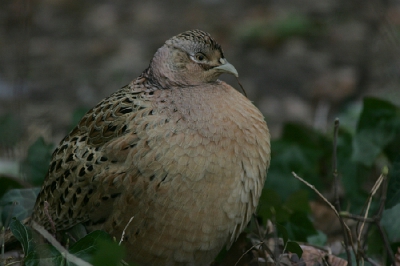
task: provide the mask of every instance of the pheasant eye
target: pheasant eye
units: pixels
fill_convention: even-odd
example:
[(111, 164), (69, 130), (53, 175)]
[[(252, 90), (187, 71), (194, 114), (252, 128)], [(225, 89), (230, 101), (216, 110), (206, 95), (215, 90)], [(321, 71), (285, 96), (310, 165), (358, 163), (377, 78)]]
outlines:
[(196, 60), (201, 61), (205, 60), (205, 56), (203, 54), (199, 53), (198, 52), (195, 56)]

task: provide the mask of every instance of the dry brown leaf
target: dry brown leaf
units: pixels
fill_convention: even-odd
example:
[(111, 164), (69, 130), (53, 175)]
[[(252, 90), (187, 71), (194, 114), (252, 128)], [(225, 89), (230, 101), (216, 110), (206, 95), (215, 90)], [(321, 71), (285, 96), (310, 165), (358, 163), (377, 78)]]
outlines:
[(342, 266), (347, 266), (348, 262), (347, 261), (343, 259), (333, 255), (326, 251), (326, 250), (315, 247), (302, 244), (302, 245), (299, 246), (303, 249), (303, 253), (302, 258), (306, 264), (306, 266), (321, 265)]

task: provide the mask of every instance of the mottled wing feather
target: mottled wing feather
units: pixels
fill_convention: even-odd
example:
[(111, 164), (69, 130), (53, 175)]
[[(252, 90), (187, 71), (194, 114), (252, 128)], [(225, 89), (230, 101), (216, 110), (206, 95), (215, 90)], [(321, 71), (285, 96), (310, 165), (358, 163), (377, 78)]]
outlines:
[[(53, 154), (49, 170), (41, 191), (37, 199), (32, 218), (44, 225), (48, 230), (52, 227), (45, 209), (45, 201), (49, 203), (48, 212), (57, 230), (65, 230), (76, 224), (90, 220), (92, 224), (103, 222), (113, 204), (113, 200), (118, 197), (122, 190), (122, 183), (116, 181), (122, 179), (126, 175), (123, 166), (124, 156), (135, 143), (136, 137), (131, 121), (150, 106), (150, 102), (143, 99), (151, 99), (151, 87), (145, 78), (141, 77), (135, 81), (105, 99), (87, 113), (69, 135), (63, 139)], [(113, 142), (115, 151), (105, 148), (109, 142)], [(97, 208), (101, 203), (101, 209)]]

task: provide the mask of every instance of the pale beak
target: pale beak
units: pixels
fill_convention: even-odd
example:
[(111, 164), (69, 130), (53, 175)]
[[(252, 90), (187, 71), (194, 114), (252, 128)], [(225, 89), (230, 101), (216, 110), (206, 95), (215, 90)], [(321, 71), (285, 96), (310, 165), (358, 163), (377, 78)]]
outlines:
[(213, 68), (217, 70), (218, 70), (223, 73), (227, 73), (232, 74), (236, 77), (238, 77), (238, 73), (234, 66), (231, 64), (225, 59), (221, 58), (220, 61), (223, 64), (221, 65)]

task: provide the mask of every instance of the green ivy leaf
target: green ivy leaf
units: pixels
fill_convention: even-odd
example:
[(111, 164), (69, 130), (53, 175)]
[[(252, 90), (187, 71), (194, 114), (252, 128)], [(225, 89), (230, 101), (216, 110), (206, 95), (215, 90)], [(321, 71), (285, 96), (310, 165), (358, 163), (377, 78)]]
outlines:
[(365, 98), (363, 104), (363, 109), (357, 127), (357, 131), (353, 143), (353, 152), (352, 159), (355, 161), (370, 167), (374, 162), (376, 158), (383, 150), (394, 138), (400, 129), (400, 123), (399, 108), (387, 101), (374, 98)]
[(363, 165), (350, 160), (353, 152), (352, 145), (353, 141), (353, 137), (347, 130), (340, 129), (339, 132), (337, 142), (337, 167), (338, 173), (340, 180), (344, 187), (346, 194), (344, 198), (345, 202), (343, 202), (346, 206), (351, 205), (352, 210), (359, 212), (364, 205), (367, 195), (360, 185), (365, 181), (365, 176), (369, 176), (371, 169)]
[(293, 241), (288, 241), (286, 244), (286, 250), (292, 253), (295, 253), (300, 259), (303, 253), (303, 251), (298, 243)]
[[(94, 266), (105, 266), (110, 265), (108, 266), (118, 265), (123, 258), (124, 258), (125, 252), (123, 248), (123, 246), (119, 246), (116, 242), (101, 240), (98, 244), (98, 249), (94, 255), (91, 261)], [(136, 251), (132, 251), (130, 252), (134, 252)]]
[(38, 234), (30, 228), (26, 226), (16, 219), (14, 218), (10, 224), (10, 229), (13, 234), (20, 243), (22, 247), (25, 254), (24, 265), (30, 266), (47, 265), (66, 265), (65, 259), (62, 256), (54, 247), (48, 244), (37, 244), (42, 242), (34, 240), (39, 238)]
[[(302, 184), (291, 175), (290, 166), (289, 167), (290, 161), (286, 161), (286, 159), (293, 160), (288, 158), (295, 155), (289, 151), (283, 153), (286, 154), (277, 154), (278, 147), (276, 142), (272, 142), (271, 146), (274, 147), (272, 151), (272, 158), (270, 167), (268, 173), (264, 188), (274, 188), (281, 197), (285, 199), (289, 197), (293, 193), (301, 188)], [(286, 145), (289, 147), (291, 145)], [(282, 148), (282, 150), (286, 148)], [(292, 148), (293, 153), (294, 152)]]
[[(381, 152), (383, 148), (388, 142), (376, 141), (372, 140), (377, 136), (376, 132), (369, 130), (362, 130), (357, 133), (354, 139), (353, 146), (353, 151), (352, 160), (363, 164), (367, 166), (372, 166), (376, 158)], [(390, 139), (389, 135), (387, 139)]]
[(327, 235), (322, 232), (318, 230), (316, 235), (312, 235), (307, 237), (307, 243), (310, 244), (317, 246), (325, 246), (327, 242)]
[(289, 234), (289, 238), (298, 241), (306, 242), (307, 241), (307, 237), (317, 234), (317, 232), (313, 224), (310, 220), (307, 214), (303, 212), (294, 212), (290, 217), (289, 221), (286, 225)]
[(400, 218), (399, 220), (400, 214), (400, 204), (398, 204), (389, 209), (384, 210), (382, 217), (381, 224), (387, 233), (388, 231), (388, 237), (390, 242), (400, 242)]
[(389, 169), (389, 173), (388, 178), (389, 176), (389, 181), (387, 195), (386, 208), (390, 208), (400, 203), (400, 156), (398, 156), (393, 163), (391, 168)]
[(88, 233), (84, 225), (80, 223), (75, 225), (70, 228), (65, 232), (64, 233), (60, 239), (60, 242), (65, 243), (68, 241), (69, 245), (72, 246), (79, 240), (85, 237)]
[(32, 234), (31, 230), (24, 225), (18, 220), (14, 218), (13, 218), (9, 226), (11, 231), (16, 238), (21, 244), (25, 254), (27, 255), (31, 253), (35, 252), (35, 247), (34, 243), (32, 239)]
[(299, 212), (310, 213), (311, 209), (310, 210), (309, 197), (309, 192), (306, 190), (300, 190), (290, 195), (285, 204), (287, 208), (291, 210), (293, 212)]
[(84, 237), (76, 242), (75, 244), (71, 246), (69, 250), (71, 254), (73, 254), (85, 260), (89, 261), (92, 256), (99, 250), (99, 245), (100, 241), (112, 241), (110, 237), (107, 233), (103, 231), (98, 230), (92, 232), (88, 234)]
[(9, 114), (5, 114), (5, 115), (0, 116), (0, 146), (4, 146), (11, 147), (15, 145), (21, 136), (23, 131), (23, 128), (21, 123), (19, 119), (13, 115)]
[(18, 220), (22, 220), (28, 217), (31, 213), (36, 200), (37, 195), (41, 188), (30, 188), (28, 189), (14, 189), (10, 190), (2, 197), (0, 201), (0, 205), (3, 209), (1, 213), (1, 222), (5, 225), (7, 225), (7, 221), (12, 217), (16, 217)]
[(382, 238), (379, 231), (375, 225), (371, 225), (371, 228), (368, 233), (367, 242), (368, 247), (367, 254), (371, 256), (375, 256), (380, 254), (384, 254), (381, 252), (385, 252), (384, 245)]
[[(112, 241), (109, 235), (103, 231), (94, 231), (76, 242), (75, 244), (70, 247), (68, 251), (69, 253), (86, 261), (92, 261), (94, 265), (118, 265), (124, 255), (124, 249), (116, 243)], [(75, 264), (65, 259), (62, 254), (49, 244), (43, 244), (41, 245), (36, 245), (28, 246), (29, 250), (26, 253), (24, 247), (25, 256), (24, 264), (33, 266), (40, 265), (58, 265), (75, 266)], [(25, 238), (17, 237), (19, 241), (25, 241), (22, 245), (25, 246), (27, 241), (26, 239), (30, 239), (29, 243), (33, 243), (30, 229), (22, 225), (26, 229), (29, 234)]]
[(278, 235), (280, 238), (281, 236), (285, 245), (287, 243), (289, 239), (289, 235), (287, 230), (283, 225), (277, 224), (276, 225), (276, 229), (278, 233)]
[(263, 219), (263, 221), (267, 221), (269, 219), (274, 220), (278, 223), (283, 223), (289, 220), (289, 215), (288, 210), (284, 208), (283, 204), (279, 195), (277, 194), (275, 190), (269, 189), (264, 189), (260, 199), (260, 201), (258, 209), (258, 213)]
[(16, 179), (8, 177), (8, 176), (0, 174), (0, 199), (8, 190), (13, 189), (21, 188), (22, 186)]
[(273, 187), (279, 194), (284, 199), (288, 198), (291, 194), (305, 186), (291, 175), (292, 170), (318, 188), (322, 188), (323, 183), (320, 177), (321, 171), (321, 167), (320, 162), (330, 157), (332, 152), (332, 146), (327, 137), (323, 135), (319, 132), (309, 127), (293, 123), (289, 123), (284, 126), (281, 138), (272, 142), (271, 164), (268, 172), (268, 176), (266, 181), (265, 188), (269, 188)]
[[(24, 264), (25, 265), (29, 266), (48, 265), (60, 265), (62, 266), (67, 265), (65, 258), (61, 255), (59, 251), (49, 244), (36, 244), (35, 248), (35, 252), (32, 252), (26, 255), (25, 253)], [(33, 230), (33, 239), (40, 238)]]
[(300, 190), (290, 195), (286, 202), (284, 204), (280, 197), (275, 190), (269, 189), (264, 189), (260, 199), (258, 213), (263, 219), (265, 221), (269, 219), (275, 220), (278, 224), (279, 223), (285, 224), (289, 219), (291, 213), (296, 212), (300, 212), (309, 213), (310, 209), (308, 195), (308, 191), (304, 190)]
[(40, 136), (29, 148), (27, 157), (22, 164), (22, 170), (27, 176), (29, 182), (36, 186), (42, 185), (44, 179), (48, 171), (48, 169), (54, 147), (52, 144), (45, 143), (44, 139)]

